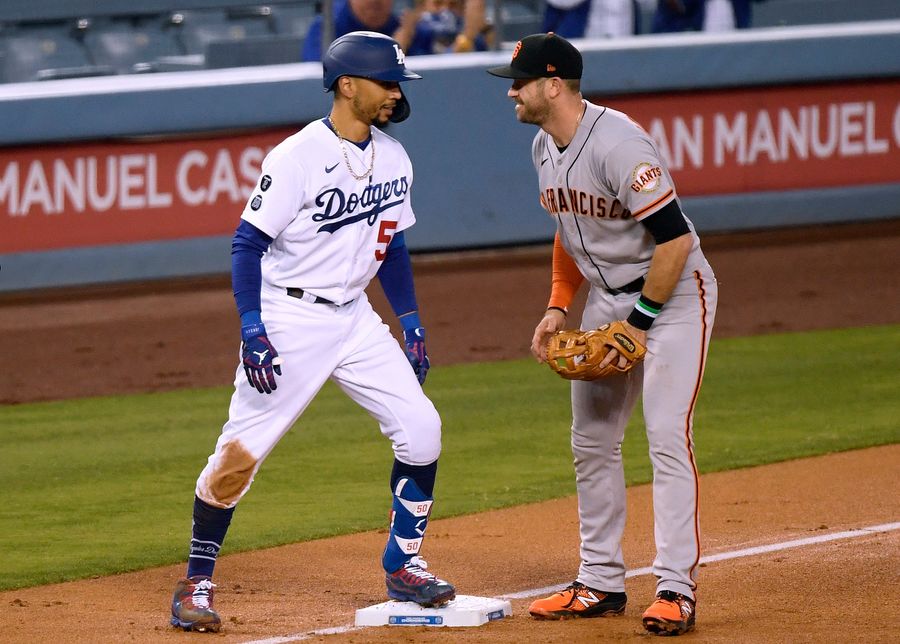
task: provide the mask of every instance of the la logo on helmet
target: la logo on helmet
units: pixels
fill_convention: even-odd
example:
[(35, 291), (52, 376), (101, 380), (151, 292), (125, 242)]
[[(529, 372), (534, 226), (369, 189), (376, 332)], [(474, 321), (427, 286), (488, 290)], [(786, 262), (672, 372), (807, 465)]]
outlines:
[(405, 57), (404, 53), (398, 44), (394, 44), (393, 47), (395, 51), (398, 66), (399, 65), (404, 65)]

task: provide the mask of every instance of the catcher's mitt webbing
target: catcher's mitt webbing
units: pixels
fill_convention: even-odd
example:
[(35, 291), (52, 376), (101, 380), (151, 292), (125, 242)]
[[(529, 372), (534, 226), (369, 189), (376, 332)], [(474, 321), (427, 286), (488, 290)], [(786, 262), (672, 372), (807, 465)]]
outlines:
[[(562, 330), (550, 337), (547, 349), (547, 359), (551, 369), (565, 379), (592, 380), (628, 371), (646, 354), (646, 348), (632, 336), (628, 332), (621, 321), (606, 324), (595, 330), (586, 331), (574, 330)], [(620, 368), (617, 359), (600, 369), (600, 364), (609, 351), (613, 347), (628, 360), (627, 364)]]

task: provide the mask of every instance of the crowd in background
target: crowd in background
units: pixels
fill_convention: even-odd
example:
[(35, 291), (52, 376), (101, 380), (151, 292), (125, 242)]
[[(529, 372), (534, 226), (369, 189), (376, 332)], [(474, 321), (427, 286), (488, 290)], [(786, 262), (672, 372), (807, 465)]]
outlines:
[[(764, 0), (546, 0), (541, 31), (551, 31), (567, 38), (608, 38), (642, 34), (642, 16), (652, 11), (651, 34), (690, 31), (724, 31), (751, 27), (751, 3)], [(398, 41), (408, 55), (483, 51), (489, 49), (496, 37), (485, 10), (485, 0), (416, 0), (411, 7), (398, 12), (392, 0), (347, 0), (335, 2), (333, 17), (335, 38), (355, 30), (368, 30), (390, 35)], [(306, 61), (320, 60), (323, 20), (320, 14), (312, 23), (305, 39), (302, 59)]]
[[(320, 60), (324, 48), (333, 39), (353, 31), (368, 30), (394, 37), (407, 55), (458, 53), (493, 50), (533, 33), (551, 31), (568, 39), (604, 39), (649, 34), (726, 31), (754, 26), (753, 5), (765, 0), (291, 0), (241, 7), (232, 0), (222, 0), (222, 6), (178, 11), (137, 7), (126, 0), (109, 1), (109, 14), (95, 13), (85, 16), (67, 12), (68, 0), (47, 0), (48, 14), (44, 20), (31, 15), (18, 19), (15, 11), (0, 9), (0, 83), (122, 74), (210, 69)], [(828, 0), (793, 0), (794, 11), (783, 24), (804, 24), (806, 14), (815, 22), (816, 12), (800, 13), (796, 3), (832, 2)], [(893, 0), (872, 0), (877, 6), (868, 19), (874, 19), (890, 13)], [(775, 2), (757, 12), (757, 21), (771, 25)]]
[[(397, 13), (392, 0), (346, 0), (346, 2), (335, 2), (333, 17), (335, 38), (353, 31), (368, 30), (391, 36), (399, 43), (407, 55), (450, 53), (488, 50), (493, 41), (493, 31), (486, 18), (484, 0), (416, 0), (413, 6)], [(323, 18), (320, 14), (314, 19), (305, 38), (302, 58), (305, 62), (319, 60), (322, 49)]]
[(749, 28), (752, 22), (751, 2), (758, 2), (763, 0), (547, 0), (542, 31), (552, 31), (568, 38), (607, 38), (642, 34), (642, 16), (646, 13), (652, 13), (651, 33), (668, 33), (690, 31), (722, 31)]

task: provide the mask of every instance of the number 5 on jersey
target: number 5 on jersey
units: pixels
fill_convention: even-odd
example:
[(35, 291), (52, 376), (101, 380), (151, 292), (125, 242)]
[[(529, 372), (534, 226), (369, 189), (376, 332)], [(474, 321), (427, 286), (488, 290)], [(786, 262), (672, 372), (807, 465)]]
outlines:
[(397, 229), (398, 221), (381, 220), (379, 231), (377, 239), (378, 243), (375, 252), (375, 257), (377, 261), (382, 261), (385, 259), (387, 249), (393, 237), (394, 231)]

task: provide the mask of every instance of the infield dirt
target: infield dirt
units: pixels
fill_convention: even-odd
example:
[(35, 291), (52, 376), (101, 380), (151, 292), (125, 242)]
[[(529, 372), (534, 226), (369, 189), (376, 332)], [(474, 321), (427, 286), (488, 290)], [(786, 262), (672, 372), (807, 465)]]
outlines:
[[(162, 284), (129, 285), (7, 295), (0, 298), (0, 325), (7, 364), (18, 365), (0, 380), (0, 402), (7, 404), (52, 399), (230, 384), (236, 360), (236, 319), (227, 278), (219, 277)], [(697, 631), (686, 637), (701, 642), (893, 642), (900, 613), (895, 597), (900, 559), (900, 530), (704, 565), (699, 578)], [(900, 254), (900, 219), (863, 225), (708, 236), (702, 242), (721, 285), (714, 338), (775, 332), (900, 323), (896, 259)], [(900, 514), (900, 446), (893, 445), (701, 477), (704, 555), (898, 521)], [(385, 600), (378, 559), (385, 534), (372, 532), (222, 557), (217, 570), (217, 605), (226, 627), (213, 641), (262, 640), (352, 624), (355, 609)], [(417, 288), (433, 364), (525, 357), (549, 287), (549, 247), (415, 257)], [(571, 581), (578, 565), (577, 507), (574, 497), (431, 523), (426, 550), (438, 573), (456, 584), (460, 593), (497, 596)], [(62, 642), (183, 641), (205, 636), (178, 632), (167, 626), (168, 600), (182, 565), (122, 575), (0, 593), (0, 641), (33, 642), (51, 637)], [(629, 605), (621, 618), (538, 623), (527, 616), (528, 599), (513, 601), (514, 617), (473, 629), (380, 628), (311, 637), (316, 642), (555, 642), (648, 641), (638, 618), (653, 596), (653, 579), (644, 575), (628, 581)], [(624, 545), (628, 567), (641, 568), (653, 562), (653, 540), (650, 487), (629, 488), (629, 515)], [(388, 321), (392, 318), (376, 284), (369, 295)]]

